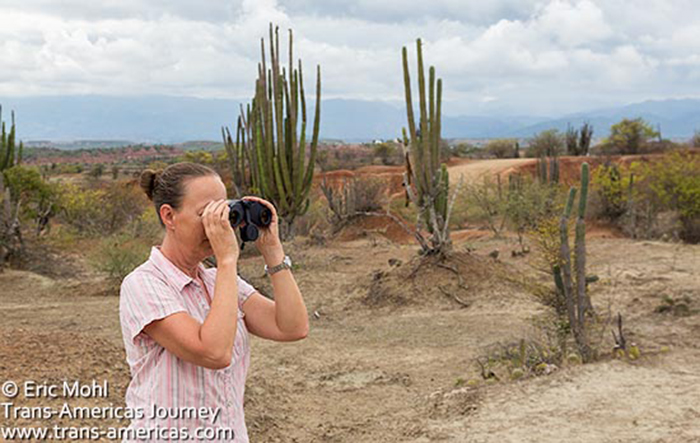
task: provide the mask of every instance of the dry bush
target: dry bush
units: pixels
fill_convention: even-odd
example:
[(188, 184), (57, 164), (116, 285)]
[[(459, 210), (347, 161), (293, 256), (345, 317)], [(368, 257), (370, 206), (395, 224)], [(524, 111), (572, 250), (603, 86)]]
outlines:
[(518, 175), (510, 175), (509, 180), (508, 191), (504, 207), (505, 218), (507, 226), (517, 233), (519, 242), (524, 251), (523, 239), (525, 235), (537, 229), (538, 225), (542, 220), (552, 216), (558, 208), (557, 201), (560, 194), (558, 187), (548, 184), (544, 184), (529, 177), (522, 177)]
[(316, 163), (323, 172), (341, 169), (345, 169), (352, 170), (364, 166), (373, 164), (374, 156), (373, 147), (369, 145), (323, 145), (318, 148)]
[(402, 151), (397, 143), (393, 142), (384, 142), (374, 145), (373, 152), (374, 156), (380, 160), (380, 164), (385, 165), (398, 165), (402, 164), (404, 160)]
[(311, 201), (308, 211), (303, 215), (299, 217), (295, 220), (295, 230), (296, 234), (313, 238), (320, 244), (319, 236), (322, 236), (328, 227), (328, 208), (325, 200), (315, 189), (310, 197)]
[(700, 131), (698, 131), (696, 130), (690, 142), (690, 146), (694, 148), (700, 148)]
[(497, 343), (489, 347), (483, 356), (475, 359), (483, 379), (493, 378), (499, 380), (511, 378), (513, 380), (542, 375), (548, 375), (559, 367), (565, 359), (566, 353), (565, 327), (560, 333), (557, 340), (523, 339), (516, 342), (504, 343)]
[(329, 184), (324, 176), (321, 187), (331, 213), (330, 222), (333, 228), (333, 233), (337, 232), (354, 218), (367, 212), (371, 212), (380, 211), (384, 205), (385, 185), (382, 179), (376, 177), (365, 176), (345, 178), (340, 186), (334, 186)]
[(505, 215), (506, 211), (507, 191), (500, 180), (494, 180), (485, 176), (482, 182), (473, 182), (466, 185), (465, 190), (466, 200), (469, 206), (473, 207), (477, 211), (474, 215), (476, 219), (484, 222), (493, 233), (495, 237), (499, 237), (505, 226), (506, 220)]

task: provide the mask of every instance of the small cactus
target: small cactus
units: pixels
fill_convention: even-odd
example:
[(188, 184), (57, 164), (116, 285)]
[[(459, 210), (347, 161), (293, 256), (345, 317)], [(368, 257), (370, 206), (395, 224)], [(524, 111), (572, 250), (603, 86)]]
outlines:
[(576, 353), (570, 353), (567, 357), (567, 362), (572, 365), (582, 364), (582, 360), (580, 355)]
[(632, 343), (629, 348), (628, 352), (628, 356), (630, 360), (636, 360), (640, 358), (641, 354), (641, 352), (639, 348), (636, 344)]
[(524, 372), (522, 368), (514, 368), (511, 372), (511, 379), (515, 380), (520, 379), (524, 376)]

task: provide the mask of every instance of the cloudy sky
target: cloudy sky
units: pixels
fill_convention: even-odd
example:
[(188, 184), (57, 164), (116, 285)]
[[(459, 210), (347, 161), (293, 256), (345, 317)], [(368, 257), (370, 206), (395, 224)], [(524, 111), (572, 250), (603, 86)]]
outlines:
[(551, 115), (652, 99), (700, 97), (700, 2), (693, 0), (437, 0), (426, 1), (386, 0), (252, 0), (234, 1), (212, 0), (0, 0), (0, 97), (39, 95), (92, 94), (125, 95), (160, 94), (218, 98), (250, 97), (259, 57), (259, 39), (267, 35), (269, 21), (280, 25), (282, 43), (286, 46), (286, 30), (292, 27), (295, 35), (295, 56), (303, 59), (307, 89), (311, 90), (315, 64), (321, 64), (324, 97), (402, 101), (401, 47), (408, 44), (411, 61), (415, 60), (415, 37), (423, 37), (425, 62), (433, 64), (444, 83), (444, 100), (446, 113), (475, 115), (500, 113)]

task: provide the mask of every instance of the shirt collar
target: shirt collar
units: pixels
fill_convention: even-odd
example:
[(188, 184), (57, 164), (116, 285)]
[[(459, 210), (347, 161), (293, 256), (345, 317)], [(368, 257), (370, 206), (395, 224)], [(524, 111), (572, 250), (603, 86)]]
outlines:
[[(180, 292), (187, 284), (194, 281), (194, 279), (185, 273), (179, 268), (176, 266), (166, 257), (164, 255), (160, 249), (160, 245), (152, 246), (149, 260), (174, 283)], [(203, 278), (205, 269), (201, 262), (197, 266), (199, 272), (200, 278)]]

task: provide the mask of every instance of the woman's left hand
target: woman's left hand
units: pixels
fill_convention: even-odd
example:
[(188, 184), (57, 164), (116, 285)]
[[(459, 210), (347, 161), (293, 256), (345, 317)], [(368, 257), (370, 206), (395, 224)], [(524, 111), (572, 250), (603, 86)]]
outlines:
[(282, 245), (279, 235), (279, 219), (274, 205), (268, 201), (256, 196), (244, 196), (241, 200), (256, 201), (264, 205), (269, 208), (272, 214), (272, 222), (265, 228), (260, 228), (258, 238), (255, 242), (256, 247), (265, 258), (275, 258), (279, 256), (284, 256)]

